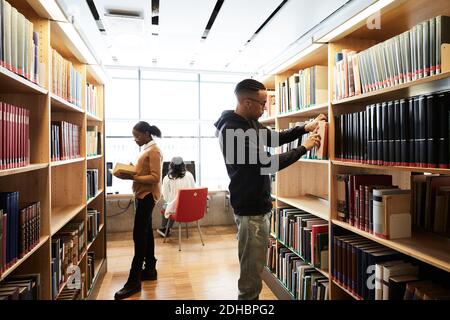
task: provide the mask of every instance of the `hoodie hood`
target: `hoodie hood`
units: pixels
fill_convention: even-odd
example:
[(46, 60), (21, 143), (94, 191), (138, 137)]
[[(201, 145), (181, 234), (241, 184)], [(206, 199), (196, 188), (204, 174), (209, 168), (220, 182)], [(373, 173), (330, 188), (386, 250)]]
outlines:
[(234, 110), (224, 110), (218, 120), (213, 124), (216, 128), (216, 136), (218, 136), (218, 134), (222, 129), (225, 125), (229, 128), (247, 128), (252, 126), (250, 121), (247, 120), (241, 116), (235, 113)]

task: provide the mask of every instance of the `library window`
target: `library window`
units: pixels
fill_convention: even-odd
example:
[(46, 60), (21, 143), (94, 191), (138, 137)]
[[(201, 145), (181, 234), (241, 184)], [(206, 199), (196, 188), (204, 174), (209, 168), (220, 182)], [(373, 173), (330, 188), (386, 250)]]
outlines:
[[(157, 141), (163, 153), (164, 161), (170, 161), (173, 156), (181, 156), (186, 161), (194, 161), (196, 165), (196, 178), (198, 184), (214, 189), (225, 190), (228, 186), (229, 181), (218, 141), (215, 135), (214, 123), (223, 111), (234, 109), (236, 104), (234, 89), (236, 84), (249, 75), (230, 75), (211, 73), (153, 71), (134, 69), (111, 69), (112, 80), (108, 96), (109, 106), (106, 116), (107, 123), (106, 130), (106, 152), (107, 162), (121, 162), (128, 163), (134, 161), (133, 157), (139, 153), (139, 149), (133, 139), (131, 132), (134, 125), (141, 120), (157, 126), (162, 132), (163, 138)], [(113, 178), (113, 184), (107, 192), (131, 193), (131, 182)], [(128, 95), (122, 95), (125, 87)]]

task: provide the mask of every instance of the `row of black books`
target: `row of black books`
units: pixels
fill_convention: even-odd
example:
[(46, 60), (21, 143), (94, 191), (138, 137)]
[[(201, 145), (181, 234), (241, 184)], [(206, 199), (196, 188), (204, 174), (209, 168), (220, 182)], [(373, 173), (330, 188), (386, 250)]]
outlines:
[(84, 221), (80, 221), (76, 222), (71, 222), (65, 226), (52, 237), (51, 247), (52, 255), (52, 296), (55, 300), (61, 290), (65, 285), (71, 275), (69, 268), (69, 266), (78, 266), (87, 245), (86, 239), (84, 233), (85, 226)]
[(98, 192), (98, 169), (87, 169), (87, 200), (96, 196)]
[(420, 263), (396, 251), (381, 245), (361, 236), (352, 234), (334, 235), (332, 239), (332, 278), (340, 285), (360, 299), (367, 300), (407, 300), (448, 299), (450, 294), (448, 273)]
[(336, 175), (337, 187), (337, 204), (338, 220), (345, 222), (360, 229), (386, 239), (394, 239), (411, 237), (411, 229), (418, 229), (439, 234), (446, 237), (450, 237), (450, 176), (433, 174), (411, 174), (411, 190), (403, 190), (392, 184), (392, 175), (344, 174)]
[(6, 103), (0, 102), (0, 170), (9, 169), (26, 166), (30, 163), (29, 138), (29, 131), (30, 111), (27, 109), (19, 107)]
[(80, 157), (80, 126), (64, 121), (52, 121), (51, 128), (51, 161), (56, 161), (74, 159)]
[(18, 275), (10, 276), (4, 281), (0, 283), (0, 300), (39, 300), (41, 295), (41, 291), (40, 274), (26, 274), (22, 275)]
[(38, 34), (34, 29), (34, 25), (20, 12), (8, 2), (4, 0), (0, 0), (0, 65), (15, 73), (20, 75), (36, 83), (39, 83), (39, 70), (40, 66), (38, 58), (39, 46), (39, 38)]
[(450, 168), (450, 92), (441, 92), (404, 99), (368, 105), (364, 111), (336, 116), (336, 142), (335, 151), (336, 159), (339, 160), (378, 165), (391, 165), (436, 168)]
[(73, 63), (67, 60), (59, 54), (56, 50), (52, 49), (52, 92), (58, 96), (71, 103), (81, 108), (82, 108), (82, 100), (83, 90), (82, 81), (83, 77), (80, 71), (76, 69)]
[(273, 232), (276, 237), (287, 246), (288, 246), (306, 262), (311, 264), (312, 266), (326, 270), (328, 267), (328, 222), (320, 218), (305, 211), (295, 208), (277, 208), (272, 215)]
[(336, 64), (334, 68), (334, 99), (339, 100), (344, 98), (393, 86), (441, 73), (442, 44), (450, 42), (450, 17), (444, 16), (439, 16), (418, 24), (411, 29), (397, 36), (380, 43), (361, 52), (345, 49), (336, 54)]
[(87, 221), (87, 240), (90, 242), (94, 241), (98, 234), (100, 230), (101, 222), (101, 214), (99, 210), (93, 209), (88, 209), (87, 214), (88, 214)]
[(280, 108), (279, 113), (283, 113), (301, 110), (313, 106), (326, 103), (328, 98), (328, 70), (327, 66), (322, 66), (317, 65), (304, 69), (292, 75), (284, 81), (279, 83), (279, 96)]
[(41, 216), (40, 203), (38, 202), (27, 204), (23, 204), (19, 202), (19, 192), (2, 192), (0, 195), (0, 274), (4, 272), (20, 259), (34, 248), (40, 242), (40, 224)]

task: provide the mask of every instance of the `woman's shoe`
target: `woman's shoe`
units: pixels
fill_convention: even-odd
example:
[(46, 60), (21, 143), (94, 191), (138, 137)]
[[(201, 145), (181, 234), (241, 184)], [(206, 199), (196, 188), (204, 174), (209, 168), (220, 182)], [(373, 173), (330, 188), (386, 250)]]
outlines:
[(157, 271), (154, 267), (153, 269), (145, 269), (142, 271), (142, 275), (141, 278), (143, 281), (152, 280), (157, 280)]
[(130, 272), (129, 278), (128, 279), (123, 288), (116, 292), (114, 296), (115, 300), (119, 300), (127, 298), (136, 293), (141, 291), (141, 275), (140, 271), (139, 273)]

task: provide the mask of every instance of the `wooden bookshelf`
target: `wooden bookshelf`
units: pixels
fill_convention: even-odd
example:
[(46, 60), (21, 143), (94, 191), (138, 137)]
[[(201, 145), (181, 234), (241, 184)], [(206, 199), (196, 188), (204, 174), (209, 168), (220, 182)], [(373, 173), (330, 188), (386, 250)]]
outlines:
[(86, 160), (85, 159), (84, 157), (78, 157), (80, 158), (68, 159), (69, 160), (53, 161), (51, 163), (51, 167), (63, 166), (66, 165), (74, 163), (82, 162)]
[(275, 124), (276, 117), (269, 117), (267, 118), (261, 119), (259, 122), (265, 125), (274, 124)]
[(93, 156), (89, 156), (87, 157), (87, 161), (93, 160), (100, 159), (104, 156), (101, 155), (97, 155)]
[(302, 158), (297, 161), (307, 163), (313, 163), (325, 165), (329, 165), (329, 160), (310, 159), (309, 159)]
[(450, 81), (450, 71), (431, 76), (413, 81), (401, 84), (395, 86), (374, 91), (339, 100), (333, 102), (334, 106), (362, 103), (368, 103), (382, 99), (384, 101), (417, 95), (429, 92), (431, 87), (435, 88), (430, 90), (434, 90), (439, 89), (436, 87), (448, 88)]
[(276, 276), (266, 267), (264, 267), (262, 277), (263, 280), (273, 292), (278, 299), (281, 300), (294, 300), (294, 296), (292, 294)]
[(66, 206), (56, 207), (52, 208), (52, 214), (51, 221), (52, 219), (51, 232), (52, 235), (56, 234), (61, 228), (69, 222), (81, 212), (85, 207), (85, 205), (72, 205), (70, 206)]
[(270, 235), (275, 239), (284, 247), (288, 249), (299, 257), (310, 266), (313, 268), (314, 268), (323, 275), (328, 278), (329, 278), (329, 273), (326, 271), (318, 267), (316, 267), (312, 264), (306, 261), (302, 255), (297, 251), (293, 248), (281, 240), (273, 234)]
[(397, 251), (444, 270), (450, 273), (450, 240), (431, 233), (419, 232), (414, 232), (411, 238), (388, 240), (381, 238), (352, 226), (347, 223), (333, 219), (332, 223), (336, 225), (372, 240)]
[[(336, 54), (345, 48), (359, 52), (411, 29), (416, 24), (440, 15), (450, 15), (450, 7), (447, 0), (439, 0), (431, 2), (426, 0), (396, 0), (381, 10), (381, 29), (367, 29), (366, 18), (358, 22), (352, 27), (335, 36), (325, 44), (300, 58), (271, 78), (269, 89), (275, 89), (278, 105), (280, 99), (279, 84), (299, 70), (316, 65), (328, 65), (328, 102), (316, 107), (274, 116), (277, 131), (287, 129), (290, 122), (303, 121), (323, 113), (328, 114), (329, 126), (328, 148), (330, 160), (317, 160), (303, 159), (276, 173), (276, 185), (272, 192), (276, 209), (290, 206), (304, 210), (328, 221), (329, 231), (339, 229), (343, 231), (359, 235), (419, 261), (450, 273), (450, 240), (431, 233), (414, 231), (411, 238), (391, 240), (383, 239), (345, 223), (337, 220), (337, 183), (334, 178), (336, 174), (344, 173), (361, 174), (392, 174), (394, 184), (403, 189), (410, 189), (410, 174), (416, 172), (443, 174), (450, 174), (450, 169), (397, 166), (383, 166), (337, 160), (334, 151), (336, 139), (335, 132), (335, 116), (364, 110), (366, 105), (405, 98), (450, 89), (450, 44), (443, 44), (441, 48), (442, 64), (442, 73), (383, 89), (335, 101), (334, 96), (334, 69)], [(323, 270), (323, 275), (330, 279), (329, 288), (329, 299), (335, 300), (346, 299), (361, 299), (331, 278), (333, 241), (329, 238), (329, 270)], [(286, 289), (267, 268), (263, 276), (266, 283), (279, 297), (291, 295), (282, 291)], [(276, 251), (281, 246), (287, 247), (272, 234), (278, 244)]]
[(40, 164), (31, 164), (24, 167), (10, 169), (4, 170), (0, 170), (0, 177), (14, 175), (27, 172), (38, 170), (48, 168), (48, 163), (44, 163)]
[(0, 90), (1, 93), (8, 93), (12, 92), (26, 94), (32, 94), (47, 95), (48, 90), (34, 83), (29, 80), (18, 75), (3, 67), (0, 67), (0, 83), (2, 83)]
[(29, 257), (31, 256), (45, 244), (49, 240), (49, 236), (41, 236), (39, 243), (32, 249), (26, 254), (25, 254), (23, 258), (21, 258), (9, 268), (2, 273), (0, 277), (0, 281), (3, 281), (9, 275), (14, 272), (14, 270), (20, 267), (22, 263), (26, 262)]
[(318, 198), (311, 196), (301, 196), (293, 198), (285, 197), (279, 197), (278, 195), (277, 199), (278, 201), (297, 208), (308, 212), (315, 215), (320, 218), (329, 221), (329, 216), (328, 214), (329, 210), (329, 204), (326, 200)]
[(384, 170), (396, 170), (406, 172), (425, 172), (441, 174), (450, 174), (450, 169), (430, 168), (419, 167), (399, 166), (390, 166), (372, 165), (353, 162), (342, 161), (332, 160), (333, 165), (347, 167), (361, 168), (365, 169)]
[[(39, 201), (41, 205), (41, 227), (40, 242), (29, 252), (1, 275), (0, 281), (7, 280), (9, 276), (36, 273), (41, 274), (41, 299), (52, 300), (51, 249), (52, 237), (70, 221), (84, 221), (87, 231), (87, 205), (99, 211), (101, 227), (100, 232), (94, 242), (89, 244), (90, 250), (95, 252), (98, 264), (96, 271), (96, 280), (100, 279), (107, 269), (106, 250), (105, 192), (104, 121), (105, 93), (103, 80), (86, 64), (76, 46), (65, 33), (55, 22), (51, 22), (35, 1), (9, 0), (7, 1), (32, 22), (39, 39), (40, 84), (36, 84), (0, 66), (0, 101), (27, 109), (30, 113), (30, 164), (24, 167), (0, 171), (0, 192), (19, 191), (19, 203), (26, 203)], [(52, 48), (72, 63), (81, 76), (81, 98), (79, 106), (65, 100), (55, 94), (52, 87)], [(51, 161), (51, 121), (64, 121), (78, 125), (80, 129), (80, 156), (75, 159), (59, 161)], [(100, 155), (86, 158), (86, 129), (89, 124), (97, 126), (102, 138)], [(87, 180), (86, 173), (88, 168), (98, 169), (99, 174), (98, 194), (87, 202)], [(96, 99), (98, 114), (94, 115), (86, 112), (86, 82), (96, 85)], [(87, 273), (86, 251), (80, 260), (79, 265), (82, 273)]]
[(349, 296), (354, 299), (357, 300), (362, 300), (361, 298), (354, 294), (339, 283), (336, 279), (332, 278), (332, 280), (333, 284), (337, 286)]
[(103, 194), (104, 190), (102, 189), (100, 189), (95, 196), (90, 198), (90, 199), (87, 200), (87, 205), (89, 205), (91, 203), (98, 197), (102, 194)]
[(328, 103), (323, 104), (304, 108), (300, 110), (286, 113), (279, 114), (277, 118), (284, 118), (303, 117), (312, 117), (316, 116), (321, 113), (326, 114), (328, 113)]
[(73, 112), (84, 113), (83, 109), (67, 101), (53, 93), (51, 93), (51, 97), (52, 111), (66, 111)]
[(101, 118), (90, 113), (86, 112), (87, 118), (88, 120), (93, 121), (102, 122), (102, 119)]

